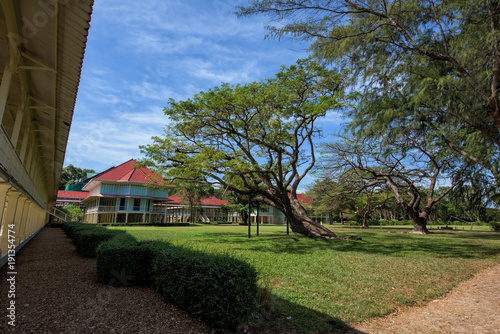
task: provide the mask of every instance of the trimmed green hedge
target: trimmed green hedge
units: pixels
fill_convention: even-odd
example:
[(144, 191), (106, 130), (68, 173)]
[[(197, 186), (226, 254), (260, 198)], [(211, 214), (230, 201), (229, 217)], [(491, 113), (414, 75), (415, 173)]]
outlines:
[(152, 260), (154, 257), (157, 249), (161, 247), (163, 243), (159, 242), (144, 242), (140, 243), (128, 234), (124, 234), (118, 236), (107, 242), (101, 244), (96, 251), (97, 259), (97, 276), (100, 283), (116, 286), (125, 286), (148, 285), (152, 284)]
[(122, 230), (111, 230), (91, 224), (79, 223), (64, 223), (62, 228), (72, 240), (81, 256), (97, 256), (97, 276), (100, 283), (116, 286), (126, 286), (141, 285), (152, 286), (167, 299), (203, 321), (208, 325), (219, 331), (236, 330), (239, 325), (248, 321), (257, 309), (257, 273), (253, 266), (229, 255), (211, 254), (182, 247), (174, 246), (166, 242), (154, 241), (140, 242)]
[(150, 223), (141, 222), (137, 223), (99, 223), (95, 225), (98, 226), (104, 227), (109, 226), (114, 227), (125, 226), (151, 226), (172, 227), (177, 227), (190, 226), (190, 223)]
[(72, 241), (75, 246), (78, 253), (85, 257), (96, 257), (96, 248), (102, 243), (111, 239), (120, 234), (124, 234), (126, 231), (114, 230), (110, 230), (90, 224), (84, 223), (71, 222), (69, 223), (64, 223), (62, 227), (66, 234)]
[(95, 230), (84, 230), (78, 233), (76, 238), (73, 241), (74, 244), (77, 250), (82, 256), (87, 257), (96, 257), (96, 250), (99, 245), (104, 242), (110, 240), (118, 234), (113, 231), (103, 229), (97, 229)]
[(173, 246), (166, 244), (155, 257), (153, 266), (154, 288), (167, 299), (204, 321), (215, 329), (222, 330), (226, 329), (235, 330), (240, 323), (247, 321), (257, 308), (257, 275), (255, 269), (249, 264), (226, 255), (209, 254), (181, 247)]

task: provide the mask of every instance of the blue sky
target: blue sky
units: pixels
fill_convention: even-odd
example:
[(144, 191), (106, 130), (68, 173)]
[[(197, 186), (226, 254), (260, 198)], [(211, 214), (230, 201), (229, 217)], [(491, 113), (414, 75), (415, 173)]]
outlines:
[[(76, 105), (66, 153), (65, 166), (69, 165), (101, 171), (130, 159), (142, 157), (137, 146), (149, 143), (151, 136), (160, 135), (168, 121), (162, 112), (169, 98), (183, 100), (226, 82), (233, 84), (251, 82), (274, 76), (282, 65), (292, 65), (297, 59), (307, 57), (307, 45), (298, 41), (265, 39), (267, 18), (261, 16), (239, 18), (234, 14), (236, 5), (246, 5), (246, 0), (211, 0), (95, 0)], [(336, 113), (332, 113), (321, 123), (326, 133), (334, 132), (341, 120)]]

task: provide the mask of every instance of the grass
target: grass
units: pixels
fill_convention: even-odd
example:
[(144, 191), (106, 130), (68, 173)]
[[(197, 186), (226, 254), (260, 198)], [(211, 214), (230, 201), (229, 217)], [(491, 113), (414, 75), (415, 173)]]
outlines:
[(462, 233), (436, 232), (430, 235), (416, 235), (403, 233), (399, 230), (374, 228), (369, 229), (332, 227), (337, 234), (361, 236), (362, 241), (310, 239), (293, 233), (287, 236), (285, 226), (261, 226), (259, 238), (255, 236), (255, 227), (252, 227), (253, 238), (247, 238), (247, 226), (204, 226), (187, 227), (121, 227), (140, 240), (165, 240), (178, 245), (184, 245), (210, 252), (228, 252), (254, 265), (259, 273), (259, 284), (272, 292), (273, 303), (271, 316), (261, 320), (268, 326), (293, 329), (300, 333), (309, 333), (330, 331), (375, 317), (384, 315), (406, 306), (422, 304), (438, 297), (482, 269), (500, 261), (500, 234), (490, 233)]
[[(485, 232), (493, 232), (492, 228), (488, 225), (472, 225), (472, 229), (470, 224), (466, 225), (448, 225), (455, 231), (462, 231)], [(411, 225), (385, 225), (381, 226), (374, 224), (376, 225), (370, 225), (370, 228), (377, 229), (399, 229), (410, 230), (414, 227)], [(427, 227), (430, 230), (439, 230), (446, 225), (438, 224), (428, 224)], [(342, 225), (338, 223), (334, 223), (333, 227), (356, 228), (361, 228), (358, 226)]]

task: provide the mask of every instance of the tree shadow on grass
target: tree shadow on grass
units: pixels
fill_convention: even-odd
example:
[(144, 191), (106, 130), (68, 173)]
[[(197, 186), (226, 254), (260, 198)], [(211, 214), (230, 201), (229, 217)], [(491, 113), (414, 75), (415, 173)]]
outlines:
[(267, 234), (263, 236), (249, 238), (241, 233), (230, 232), (228, 233), (206, 233), (210, 243), (225, 244), (232, 246), (230, 248), (235, 250), (246, 251), (298, 254), (306, 254), (315, 252), (322, 249), (343, 252), (355, 252), (399, 257), (414, 256), (424, 256), (444, 258), (482, 259), (495, 256), (500, 254), (500, 248), (493, 241), (500, 241), (500, 234), (480, 234), (476, 235), (468, 234), (452, 235), (448, 234), (422, 235), (388, 233), (384, 234), (361, 233), (363, 240), (339, 240), (315, 239), (296, 234), (287, 235), (282, 233)]
[(368, 334), (349, 326), (340, 319), (317, 311), (289, 301), (273, 294), (273, 311), (264, 318), (261, 317), (258, 321), (250, 326), (250, 332), (262, 334), (281, 333), (286, 333), (295, 334), (293, 333), (314, 334), (347, 333), (356, 334)]

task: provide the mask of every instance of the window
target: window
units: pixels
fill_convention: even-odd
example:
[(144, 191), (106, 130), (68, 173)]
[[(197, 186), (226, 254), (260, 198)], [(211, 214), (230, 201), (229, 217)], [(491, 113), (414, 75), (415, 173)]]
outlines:
[(120, 198), (119, 201), (119, 210), (123, 211), (124, 209), (125, 211), (125, 198)]
[(140, 211), (140, 199), (134, 199), (134, 205), (133, 210), (136, 211)]

